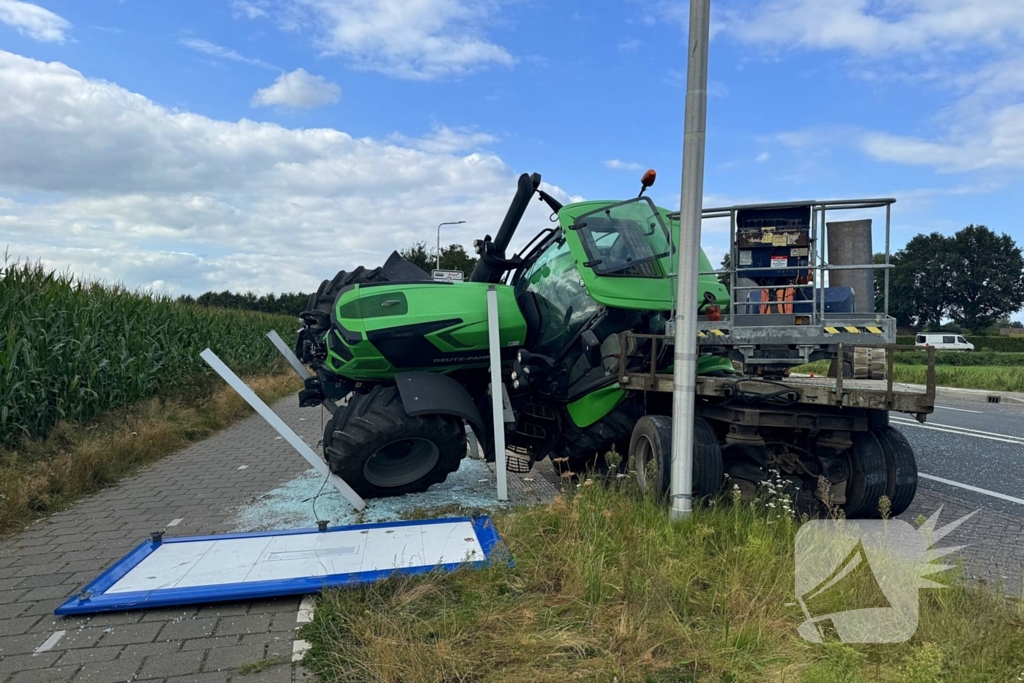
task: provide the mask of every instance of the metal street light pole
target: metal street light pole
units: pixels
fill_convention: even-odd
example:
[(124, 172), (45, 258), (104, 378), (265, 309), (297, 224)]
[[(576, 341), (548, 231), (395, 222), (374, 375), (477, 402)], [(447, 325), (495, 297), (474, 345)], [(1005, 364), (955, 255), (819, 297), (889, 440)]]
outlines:
[(670, 520), (686, 518), (692, 510), (694, 433), (697, 348), (697, 321), (699, 261), (707, 111), (708, 48), (710, 17), (710, 0), (690, 0), (689, 39), (682, 178), (680, 204), (680, 233), (677, 271), (678, 289), (674, 347), (673, 413), (670, 492), (671, 496)]
[(452, 225), (461, 224), (465, 223), (464, 219), (459, 221), (449, 222), (443, 222), (438, 225), (437, 232), (437, 242), (436, 265), (436, 269), (440, 270), (440, 256), (441, 252), (440, 239), (440, 230), (442, 226), (447, 225)]

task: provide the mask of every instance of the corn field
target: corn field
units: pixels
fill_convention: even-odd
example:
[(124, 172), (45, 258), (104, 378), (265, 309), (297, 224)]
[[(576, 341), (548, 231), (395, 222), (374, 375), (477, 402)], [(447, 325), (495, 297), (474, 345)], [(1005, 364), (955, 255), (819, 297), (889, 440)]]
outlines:
[(39, 265), (9, 264), (0, 271), (0, 446), (13, 447), (21, 438), (45, 436), (60, 420), (82, 423), (109, 409), (129, 404), (212, 373), (198, 355), (207, 345), (238, 373), (255, 373), (269, 369), (279, 355), (263, 335), (275, 327), (288, 342), (297, 323), (292, 317), (202, 307), (112, 286), (76, 281), (71, 275), (49, 272)]

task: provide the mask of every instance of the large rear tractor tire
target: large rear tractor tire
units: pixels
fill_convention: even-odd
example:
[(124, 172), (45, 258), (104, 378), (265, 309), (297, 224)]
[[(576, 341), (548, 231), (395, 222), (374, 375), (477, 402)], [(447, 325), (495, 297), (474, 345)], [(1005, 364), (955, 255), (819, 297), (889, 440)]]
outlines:
[(369, 283), (384, 282), (388, 279), (383, 273), (383, 267), (371, 269), (360, 266), (351, 271), (339, 271), (332, 280), (324, 280), (316, 292), (311, 294), (307, 306), (307, 310), (315, 310), (330, 314), (339, 293), (343, 288), (352, 285)]
[(870, 432), (858, 432), (853, 435), (853, 444), (847, 451), (849, 470), (846, 492), (846, 502), (841, 506), (847, 518), (875, 518), (880, 516), (879, 507), (879, 499), (886, 494), (887, 480), (887, 469), (884, 451), (878, 439)]
[(347, 405), (335, 412), (325, 430), (324, 439), (324, 454), (332, 472), (341, 477), (363, 498), (376, 498), (422, 492), (432, 485), (443, 482), (449, 474), (457, 470), (467, 451), (465, 430), (460, 420), (450, 416), (438, 415), (411, 416), (406, 413), (397, 387), (377, 386), (367, 394), (354, 394)]
[[(632, 464), (639, 487), (644, 492), (652, 491), (662, 495), (669, 495), (671, 471), (672, 419), (665, 416), (643, 416), (637, 422), (632, 434), (629, 449), (629, 460)], [(694, 424), (693, 473), (693, 494), (695, 502), (705, 501), (718, 494), (722, 486), (724, 476), (721, 449), (715, 432), (703, 418), (696, 418)]]
[(885, 494), (889, 499), (890, 503), (889, 515), (894, 517), (905, 512), (915, 497), (918, 483), (918, 475), (915, 456), (911, 446), (903, 434), (892, 426), (876, 426), (870, 430), (879, 442), (884, 454), (887, 473), (887, 482)]

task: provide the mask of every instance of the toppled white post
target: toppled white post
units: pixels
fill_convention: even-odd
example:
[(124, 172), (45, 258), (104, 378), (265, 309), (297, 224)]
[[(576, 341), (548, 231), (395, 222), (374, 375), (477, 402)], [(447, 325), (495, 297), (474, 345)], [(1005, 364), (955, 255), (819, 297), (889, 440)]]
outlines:
[(313, 376), (311, 374), (294, 353), (285, 343), (276, 330), (272, 330), (265, 335), (277, 349), (301, 379), (305, 380)]
[(490, 285), (486, 293), (487, 303), (491, 384), (491, 396), (494, 438), (496, 478), (498, 501), (508, 501), (504, 425), (504, 394), (501, 376), (501, 351), (499, 327), (497, 293), (495, 285)]
[(327, 479), (358, 512), (366, 508), (364, 500), (342, 479), (331, 472), (326, 462), (292, 430), (232, 371), (208, 347), (199, 356), (216, 372), (272, 427), (315, 469)]

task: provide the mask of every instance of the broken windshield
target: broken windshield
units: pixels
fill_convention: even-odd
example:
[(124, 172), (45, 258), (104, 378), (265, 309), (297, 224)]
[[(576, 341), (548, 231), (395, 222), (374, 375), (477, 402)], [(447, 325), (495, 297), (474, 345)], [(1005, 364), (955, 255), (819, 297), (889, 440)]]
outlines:
[(588, 259), (583, 265), (592, 269), (597, 275), (606, 275), (661, 278), (667, 275), (659, 260), (668, 256), (671, 250), (668, 231), (656, 207), (648, 198), (643, 197), (626, 202), (605, 207), (578, 217), (574, 224)]

